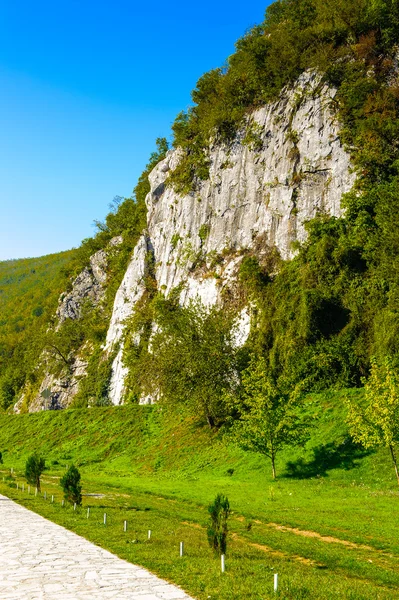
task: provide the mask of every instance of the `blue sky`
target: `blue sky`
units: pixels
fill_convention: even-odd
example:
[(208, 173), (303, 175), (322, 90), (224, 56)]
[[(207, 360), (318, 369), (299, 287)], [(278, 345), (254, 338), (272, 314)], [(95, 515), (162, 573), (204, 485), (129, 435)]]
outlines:
[(0, 8), (0, 260), (46, 254), (78, 246), (82, 239), (93, 234), (93, 221), (104, 217), (114, 195), (129, 196), (154, 147), (156, 136), (170, 136), (170, 127), (177, 113), (189, 105), (191, 88), (205, 71), (221, 65), (234, 50), (234, 43), (249, 27), (263, 20), (267, 0), (246, 2), (204, 0), (200, 2), (136, 2), (124, 0), (45, 0), (1, 0)]

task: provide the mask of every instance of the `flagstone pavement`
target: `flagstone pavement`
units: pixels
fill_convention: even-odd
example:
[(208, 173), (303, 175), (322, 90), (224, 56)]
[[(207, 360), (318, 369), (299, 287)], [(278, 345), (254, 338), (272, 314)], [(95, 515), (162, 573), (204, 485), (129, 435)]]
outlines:
[(0, 600), (93, 600), (114, 598), (120, 600), (191, 600), (189, 596), (179, 588), (160, 579), (146, 570), (121, 559), (116, 556), (58, 525), (53, 523), (0, 495)]

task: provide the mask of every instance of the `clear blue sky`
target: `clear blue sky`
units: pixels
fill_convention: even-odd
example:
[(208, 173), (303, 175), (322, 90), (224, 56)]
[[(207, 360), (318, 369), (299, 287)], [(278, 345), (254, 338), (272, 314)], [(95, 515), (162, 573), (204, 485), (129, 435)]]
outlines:
[(105, 217), (109, 203), (115, 195), (129, 196), (153, 149), (156, 136), (170, 136), (170, 127), (176, 114), (190, 104), (190, 92), (199, 77), (207, 70), (221, 65), (234, 50), (234, 42), (251, 26), (262, 21), (268, 0), (236, 1), (218, 0), (159, 2), (137, 2), (125, 0), (1, 0), (0, 8), (0, 259), (43, 255), (77, 246), (82, 239), (93, 234), (93, 220)]

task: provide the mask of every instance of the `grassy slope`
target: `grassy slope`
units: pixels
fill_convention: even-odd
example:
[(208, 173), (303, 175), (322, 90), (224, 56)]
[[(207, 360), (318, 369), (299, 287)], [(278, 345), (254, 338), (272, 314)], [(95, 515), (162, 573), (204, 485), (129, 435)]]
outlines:
[[(345, 439), (343, 398), (341, 393), (312, 397), (309, 409), (319, 415), (319, 421), (306, 450), (288, 451), (279, 458), (280, 477), (276, 483), (271, 480), (269, 465), (260, 457), (244, 453), (187, 419), (176, 420), (149, 407), (122, 407), (17, 416), (0, 415), (0, 449), (4, 454), (4, 474), (11, 465), (21, 474), (27, 456), (36, 449), (46, 456), (50, 468), (45, 477), (45, 489), (56, 496), (56, 505), (16, 491), (13, 481), (0, 484), (0, 491), (18, 498), (32, 508), (131, 560), (141, 564), (178, 583), (198, 598), (258, 599), (271, 597), (272, 570), (279, 570), (283, 598), (399, 598), (395, 590), (399, 583), (399, 547), (394, 519), (398, 497), (394, 475), (387, 454), (383, 451), (366, 455), (340, 442)], [(232, 535), (226, 578), (219, 577), (218, 566), (206, 545), (207, 506), (219, 490), (227, 494), (234, 512), (231, 524)], [(92, 508), (91, 518), (87, 521), (85, 514), (61, 508), (58, 479), (66, 464), (72, 460), (80, 465), (85, 492), (103, 492), (103, 498), (85, 497), (84, 505)], [(176, 552), (181, 538), (186, 542), (188, 556), (180, 561)], [(287, 463), (293, 463), (297, 478), (288, 477)], [(104, 509), (108, 515), (109, 525), (105, 531), (101, 524)], [(121, 524), (125, 517), (129, 522), (129, 533), (123, 534)], [(145, 542), (147, 528), (154, 531), (152, 542)]]

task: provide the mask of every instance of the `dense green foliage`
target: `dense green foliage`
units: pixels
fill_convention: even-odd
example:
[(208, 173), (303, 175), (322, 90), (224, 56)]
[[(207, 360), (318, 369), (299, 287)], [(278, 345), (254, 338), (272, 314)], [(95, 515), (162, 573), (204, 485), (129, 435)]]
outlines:
[[(278, 0), (267, 8), (264, 22), (250, 30), (236, 44), (236, 52), (230, 56), (225, 66), (209, 72), (201, 77), (192, 93), (193, 105), (188, 111), (179, 114), (173, 126), (174, 144), (184, 150), (186, 156), (171, 177), (171, 181), (179, 192), (187, 193), (196, 181), (208, 178), (209, 161), (208, 150), (214, 140), (229, 142), (233, 140), (246, 115), (256, 108), (276, 98), (283, 87), (293, 82), (306, 69), (317, 69), (324, 74), (327, 81), (340, 87), (337, 103), (341, 116), (349, 127), (345, 139), (349, 143), (367, 142), (362, 152), (364, 161), (375, 173), (396, 155), (397, 149), (390, 146), (389, 140), (397, 131), (394, 114), (396, 110), (396, 90), (381, 89), (392, 74), (396, 45), (398, 41), (399, 6), (396, 0), (341, 0), (337, 2), (320, 0)], [(367, 155), (372, 145), (372, 156)]]
[(232, 317), (226, 312), (222, 313), (215, 307), (209, 310), (205, 308), (198, 302), (192, 302), (186, 307), (179, 306), (178, 297), (172, 297), (166, 300), (160, 295), (156, 295), (152, 303), (152, 316), (157, 328), (151, 339), (151, 347), (137, 357), (138, 348), (134, 343), (129, 346), (126, 355), (127, 361), (134, 359), (131, 354), (135, 353), (138, 364), (136, 371), (142, 392), (156, 397), (160, 393), (163, 402), (177, 406), (181, 403), (211, 427), (219, 426), (224, 420), (228, 410), (223, 402), (224, 394), (234, 389), (237, 369), (237, 354), (233, 342)]
[(365, 383), (364, 403), (349, 401), (349, 409), (348, 421), (351, 435), (356, 442), (360, 443), (366, 448), (374, 448), (381, 446), (389, 449), (393, 462), (398, 483), (399, 485), (399, 475), (396, 456), (399, 440), (399, 373), (388, 356), (383, 363), (378, 364), (376, 360), (372, 360), (370, 377)]
[(298, 389), (291, 390), (281, 381), (275, 382), (270, 375), (265, 361), (252, 359), (250, 365), (242, 374), (242, 389), (239, 397), (233, 395), (232, 401), (239, 416), (233, 426), (233, 437), (242, 449), (257, 452), (268, 457), (271, 462), (273, 479), (276, 479), (276, 455), (286, 446), (293, 446), (303, 444), (307, 437), (308, 420), (301, 412), (300, 394)]

